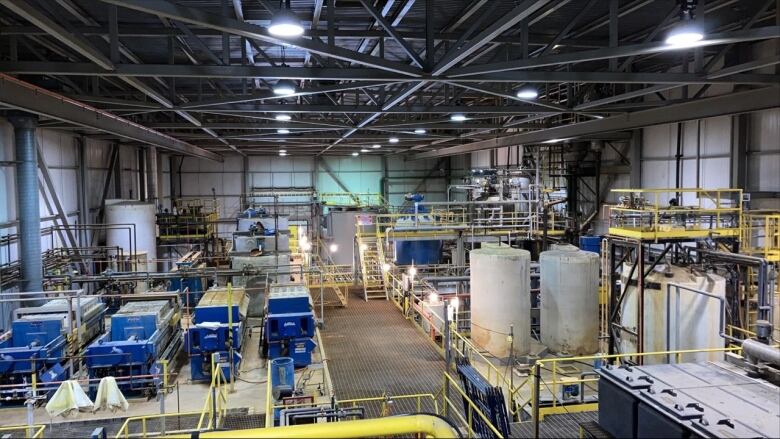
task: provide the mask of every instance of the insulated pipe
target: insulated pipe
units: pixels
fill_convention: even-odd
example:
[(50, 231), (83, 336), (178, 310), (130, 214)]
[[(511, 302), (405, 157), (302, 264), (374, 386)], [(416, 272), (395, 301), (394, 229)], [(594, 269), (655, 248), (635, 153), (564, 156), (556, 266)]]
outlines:
[(432, 438), (457, 438), (461, 437), (460, 433), (447, 421), (437, 416), (425, 414), (398, 416), (381, 418), (339, 422), (335, 423), (325, 423), (307, 424), (267, 428), (202, 432), (191, 435), (172, 435), (167, 438), (189, 438), (193, 437), (206, 438), (319, 438), (328, 437), (351, 438), (376, 437), (419, 434)]
[[(16, 161), (17, 208), (19, 244), (19, 256), (21, 271), (20, 291), (31, 292), (43, 292), (42, 275), (42, 267), (38, 172), (38, 160), (35, 134), (38, 121), (37, 115), (15, 111), (8, 114), (8, 121), (14, 126)], [(27, 303), (28, 306), (42, 306), (45, 302), (41, 293), (33, 302)]]
[(743, 356), (753, 359), (763, 361), (775, 365), (780, 365), (780, 349), (763, 343), (753, 339), (745, 339), (742, 343)]

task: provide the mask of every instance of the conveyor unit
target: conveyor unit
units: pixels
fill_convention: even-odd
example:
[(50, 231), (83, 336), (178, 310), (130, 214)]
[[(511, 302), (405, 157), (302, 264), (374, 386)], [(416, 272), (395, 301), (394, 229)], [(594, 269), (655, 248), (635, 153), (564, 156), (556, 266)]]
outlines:
[(230, 379), (232, 357), (233, 370), (237, 370), (242, 358), (240, 354), (245, 323), (248, 300), (243, 288), (231, 288), (230, 292), (225, 289), (207, 291), (193, 311), (192, 325), (187, 331), (185, 338), (185, 348), (190, 358), (191, 368), (191, 377), (193, 381), (209, 380), (211, 376), (211, 364), (213, 355), (217, 366), (223, 369), (226, 379)]
[(269, 359), (284, 357), (293, 358), (295, 367), (305, 367), (311, 363), (311, 353), (316, 346), (315, 337), (316, 325), (310, 296), (308, 290), (304, 285), (295, 284), (276, 285), (271, 288), (266, 304), (263, 344), (263, 351), (267, 353)]
[(80, 349), (104, 330), (104, 315), (107, 307), (96, 297), (73, 297), (69, 306), (68, 299), (63, 298), (51, 300), (39, 307), (20, 308), (15, 311), (11, 329), (0, 335), (0, 398), (4, 401), (16, 401), (25, 399), (27, 390), (25, 384), (30, 383), (34, 374), (41, 390), (45, 392), (55, 391), (59, 382), (69, 377), (68, 356)]
[[(133, 301), (125, 304), (111, 318), (110, 330), (103, 335), (86, 349), (85, 361), (89, 371), (89, 378), (95, 379), (113, 375), (123, 391), (153, 390), (158, 382), (156, 377), (162, 370), (161, 360), (172, 360), (181, 346), (180, 308), (174, 299), (162, 300)], [(90, 386), (97, 386), (96, 382)]]

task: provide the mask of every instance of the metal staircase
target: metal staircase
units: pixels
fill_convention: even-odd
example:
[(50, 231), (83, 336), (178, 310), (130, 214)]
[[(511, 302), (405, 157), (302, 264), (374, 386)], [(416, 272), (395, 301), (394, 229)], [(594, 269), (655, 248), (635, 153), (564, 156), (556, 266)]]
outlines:
[(358, 244), (360, 260), (364, 298), (367, 301), (371, 299), (387, 299), (387, 295), (382, 267), (384, 260), (384, 255), (381, 241), (375, 236), (363, 236), (358, 234)]

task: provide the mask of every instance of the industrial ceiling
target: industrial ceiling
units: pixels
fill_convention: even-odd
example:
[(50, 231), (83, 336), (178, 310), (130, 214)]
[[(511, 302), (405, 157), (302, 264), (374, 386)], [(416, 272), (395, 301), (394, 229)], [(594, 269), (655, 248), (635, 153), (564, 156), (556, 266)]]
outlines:
[[(287, 2), (255, 0), (0, 0), (0, 71), (10, 76), (0, 81), (0, 104), (44, 115), (41, 126), (73, 130), (93, 136), (153, 143), (151, 132), (161, 135), (158, 144), (176, 152), (215, 159), (217, 154), (276, 154), (282, 147), (291, 155), (349, 154), (363, 149), (378, 153), (403, 153), (415, 158), (445, 156), (498, 147), (612, 133), (657, 123), (757, 110), (780, 105), (779, 51), (740, 50), (752, 43), (780, 39), (780, 17), (777, 0), (685, 0), (426, 0), (291, 0), (289, 7), (304, 27), (303, 36), (282, 38), (268, 31), (272, 19), (288, 7)], [(705, 35), (691, 48), (670, 47), (664, 37), (682, 23), (685, 4), (695, 7), (695, 21)], [(123, 135), (110, 116), (131, 121), (135, 135), (141, 126), (150, 130), (135, 137)], [(24, 97), (44, 91), (69, 98), (53, 105)], [(291, 80), (292, 94), (278, 95), (273, 90), (284, 80)], [(85, 120), (84, 110), (102, 116)], [(531, 88), (531, 98), (517, 96)]]

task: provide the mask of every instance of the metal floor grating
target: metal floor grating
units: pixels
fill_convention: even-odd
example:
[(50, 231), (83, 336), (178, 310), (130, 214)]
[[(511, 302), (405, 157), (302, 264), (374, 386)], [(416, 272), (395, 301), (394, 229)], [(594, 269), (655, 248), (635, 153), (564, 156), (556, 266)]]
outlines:
[[(399, 311), (391, 302), (383, 300), (366, 301), (353, 295), (347, 308), (329, 309), (326, 314), (326, 325), (321, 333), (336, 396), (340, 400), (393, 395), (429, 393), (436, 395), (443, 383), (444, 361), (432, 345)], [(415, 400), (397, 400), (390, 404), (390, 414), (418, 412)], [(379, 416), (379, 404), (366, 404), (368, 417)], [(431, 412), (435, 409), (430, 402), (420, 407), (420, 412)]]
[[(583, 422), (594, 421), (598, 421), (598, 411), (591, 412), (571, 413), (563, 414), (547, 415), (539, 425), (539, 438), (579, 438), (579, 424)], [(512, 437), (519, 438), (534, 438), (534, 426), (533, 422), (525, 422), (523, 423), (514, 423), (510, 424), (510, 429)]]

